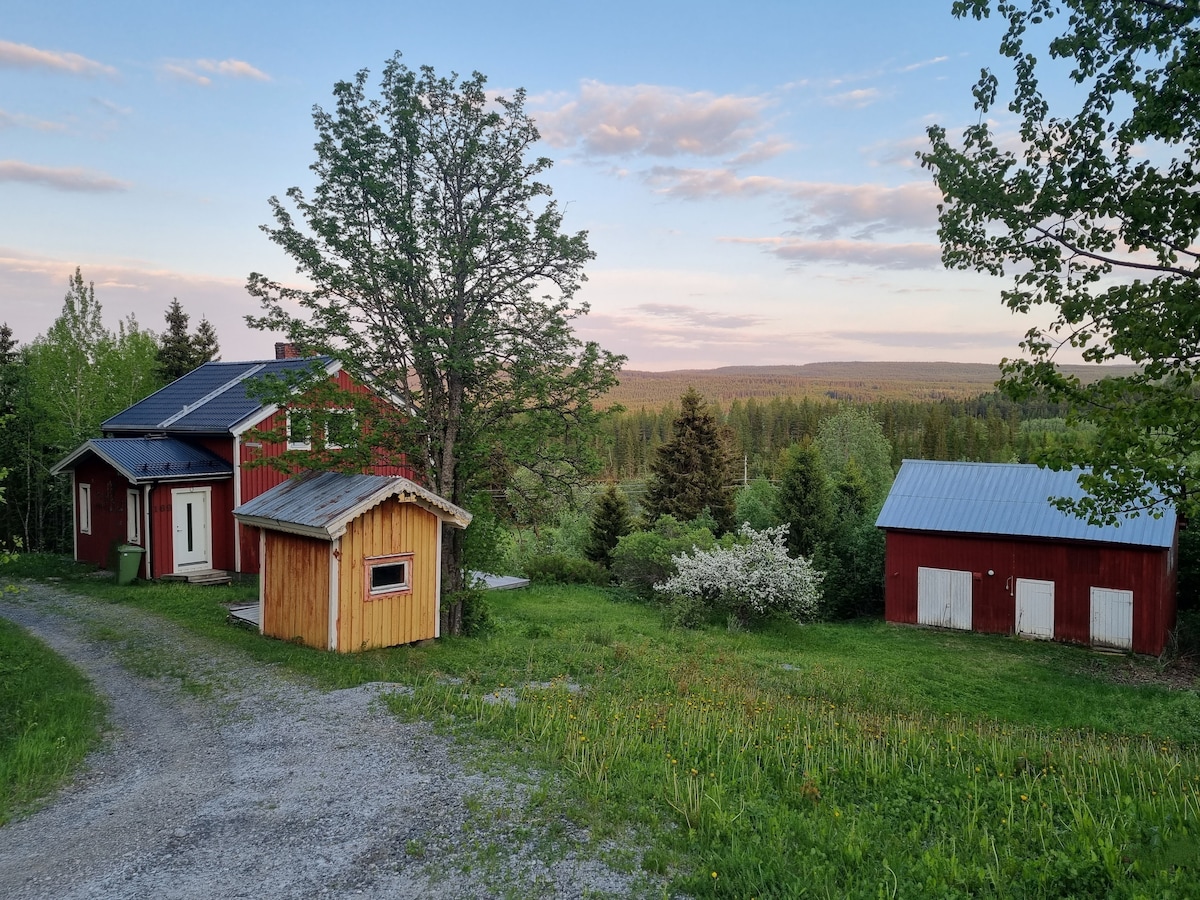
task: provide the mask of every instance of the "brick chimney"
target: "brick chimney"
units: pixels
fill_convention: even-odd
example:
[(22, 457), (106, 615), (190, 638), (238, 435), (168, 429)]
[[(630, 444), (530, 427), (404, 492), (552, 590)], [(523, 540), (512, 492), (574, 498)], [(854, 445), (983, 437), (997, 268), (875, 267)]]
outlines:
[(275, 342), (275, 359), (279, 360), (284, 359), (289, 359), (300, 358), (301, 354), (294, 343), (284, 342)]

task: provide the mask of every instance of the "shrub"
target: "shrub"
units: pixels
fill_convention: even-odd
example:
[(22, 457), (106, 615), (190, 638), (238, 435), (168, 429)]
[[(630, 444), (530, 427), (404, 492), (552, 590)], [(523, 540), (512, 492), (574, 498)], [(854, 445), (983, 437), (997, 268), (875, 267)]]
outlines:
[(635, 532), (620, 538), (613, 553), (612, 572), (614, 579), (624, 587), (645, 599), (654, 598), (654, 585), (671, 577), (676, 571), (674, 557), (695, 549), (706, 550), (714, 547), (715, 539), (709, 528), (686, 525), (669, 515), (663, 515), (651, 530)]
[(750, 482), (747, 486), (739, 489), (735, 497), (735, 518), (738, 524), (748, 524), (759, 530), (775, 526), (780, 523), (775, 511), (777, 489), (766, 477), (759, 477)]
[(826, 574), (822, 587), (820, 614), (824, 619), (843, 619), (863, 615), (880, 615), (883, 610), (885, 551), (884, 533), (874, 526), (874, 518), (869, 516), (861, 519), (840, 523), (830, 540), (819, 549), (813, 558)]
[(464, 636), (479, 636), (492, 630), (494, 624), (492, 618), (488, 591), (482, 587), (470, 587), (454, 593), (446, 598), (450, 606), (459, 601), (462, 603), (462, 632)]
[(583, 584), (606, 585), (609, 580), (609, 575), (603, 567), (592, 561), (562, 554), (550, 554), (530, 558), (526, 562), (523, 570), (525, 577), (537, 582), (557, 584)]
[(811, 620), (817, 612), (823, 575), (805, 558), (787, 556), (787, 525), (759, 531), (744, 524), (739, 535), (741, 540), (731, 546), (682, 554), (673, 559), (678, 572), (655, 587), (657, 591), (671, 598), (676, 620), (681, 624), (693, 624), (707, 616), (728, 616), (731, 624), (749, 624), (780, 613), (798, 621)]

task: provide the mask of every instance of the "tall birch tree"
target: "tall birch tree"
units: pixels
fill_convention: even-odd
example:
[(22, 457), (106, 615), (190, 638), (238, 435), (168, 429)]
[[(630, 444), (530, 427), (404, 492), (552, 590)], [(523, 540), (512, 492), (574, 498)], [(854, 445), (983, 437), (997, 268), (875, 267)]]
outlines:
[[(298, 186), (270, 202), (275, 222), (263, 231), (293, 259), (307, 286), (295, 287), (254, 272), (247, 289), (261, 301), (265, 315), (249, 319), (253, 326), (284, 332), (304, 350), (338, 357), (350, 375), (393, 392), (403, 412), (389, 423), (375, 421), (365, 439), (376, 444), (372, 452), (405, 453), (434, 490), (457, 504), (468, 505), (473, 492), (495, 476), (497, 455), (509, 471), (524, 470), (569, 485), (594, 464), (587, 441), (599, 416), (591, 402), (613, 384), (622, 359), (574, 336), (571, 322), (588, 308), (574, 299), (592, 255), (584, 233), (563, 231), (563, 215), (542, 178), (552, 161), (533, 152), (539, 136), (520, 89), (505, 98), (487, 93), (483, 75), (441, 77), (428, 67), (410, 70), (397, 54), (384, 67), (377, 95), (368, 96), (368, 71), (335, 85), (333, 110), (313, 109), (317, 138), (311, 194)], [(451, 589), (463, 584), (463, 535), (448, 528), (443, 541), (443, 583)]]

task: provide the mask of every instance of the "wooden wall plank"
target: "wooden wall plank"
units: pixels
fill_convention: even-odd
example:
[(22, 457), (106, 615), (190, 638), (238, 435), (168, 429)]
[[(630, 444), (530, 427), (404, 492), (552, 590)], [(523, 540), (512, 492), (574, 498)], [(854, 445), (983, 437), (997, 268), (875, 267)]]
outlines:
[(323, 649), (328, 645), (329, 585), (329, 546), (327, 542), (268, 530), (265, 536), (265, 551), (270, 561), (264, 577), (262, 618), (264, 634), (286, 640), (298, 639), (307, 645)]

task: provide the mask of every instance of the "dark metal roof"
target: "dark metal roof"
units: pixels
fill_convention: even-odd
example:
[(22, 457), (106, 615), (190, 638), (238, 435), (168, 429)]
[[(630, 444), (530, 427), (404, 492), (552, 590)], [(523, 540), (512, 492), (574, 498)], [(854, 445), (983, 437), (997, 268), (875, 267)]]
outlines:
[(1176, 522), (1175, 511), (1166, 506), (1160, 519), (1147, 514), (1121, 516), (1114, 526), (1096, 526), (1054, 507), (1049, 499), (1061, 497), (1077, 499), (1086, 495), (1077, 480), (1078, 470), (1055, 471), (1032, 465), (905, 460), (877, 519), (876, 527), (937, 532), (1049, 538), (1160, 547), (1172, 547)]
[(234, 515), (247, 524), (327, 538), (337, 537), (351, 520), (394, 495), (415, 502), (444, 519), (465, 528), (471, 518), (471, 514), (404, 477), (324, 472), (307, 474), (280, 484), (234, 509)]
[(57, 473), (74, 467), (77, 461), (88, 454), (94, 454), (112, 466), (132, 483), (142, 483), (165, 480), (180, 480), (228, 477), (232, 475), (232, 465), (209, 451), (173, 438), (163, 437), (153, 438), (138, 437), (134, 438), (95, 438), (86, 442), (55, 466), (52, 472)]
[(152, 431), (194, 433), (224, 433), (265, 406), (260, 399), (247, 395), (246, 382), (250, 379), (307, 369), (316, 361), (323, 365), (330, 363), (326, 357), (258, 361), (206, 363), (139, 402), (108, 419), (100, 426), (104, 432)]

